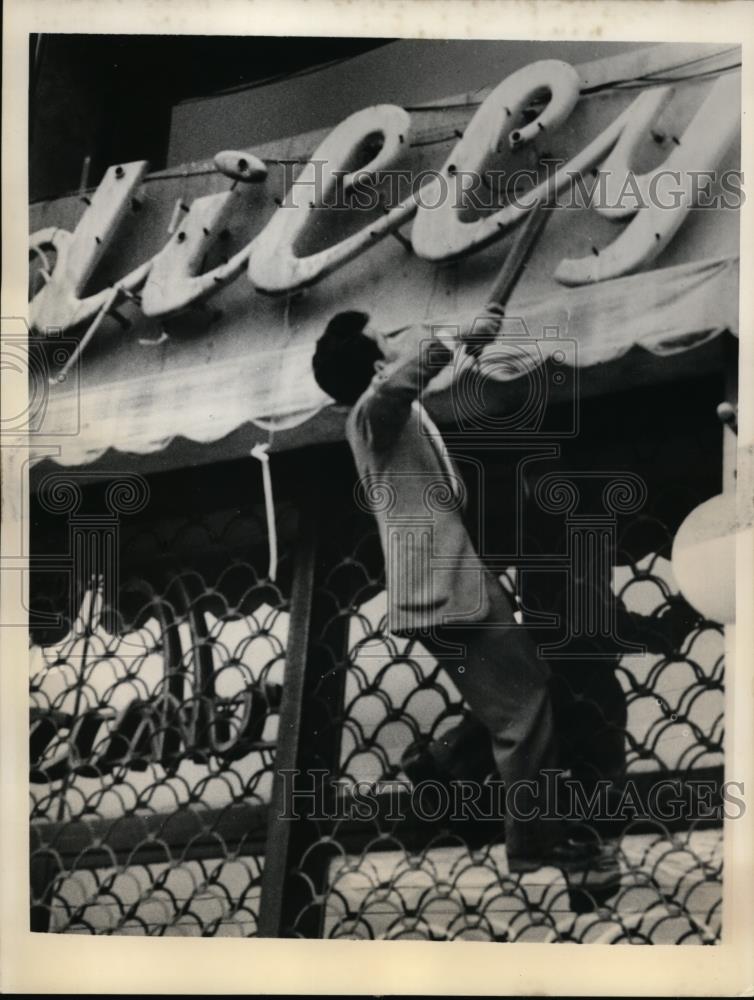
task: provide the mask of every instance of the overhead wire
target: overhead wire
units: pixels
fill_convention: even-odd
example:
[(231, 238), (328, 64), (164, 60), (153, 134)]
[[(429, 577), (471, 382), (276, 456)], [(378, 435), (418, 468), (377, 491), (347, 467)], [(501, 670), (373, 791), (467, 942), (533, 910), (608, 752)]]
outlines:
[(609, 90), (627, 90), (654, 84), (686, 82), (698, 79), (704, 79), (740, 68), (743, 63), (739, 62), (690, 74), (669, 76), (661, 76), (657, 73), (638, 76), (604, 83), (584, 88), (580, 91), (584, 96)]
[[(645, 86), (679, 83), (704, 79), (741, 68), (741, 61), (714, 67), (694, 73), (669, 76), (673, 71), (717, 58), (738, 47), (732, 47), (713, 54), (702, 56), (646, 73), (614, 80), (581, 88), (580, 93), (585, 96), (602, 93), (611, 90), (619, 91), (636, 89)], [(163, 170), (144, 176), (143, 183), (149, 183), (163, 180), (217, 174), (220, 170), (213, 164), (206, 164), (195, 169)], [(472, 110), (481, 106), (483, 100), (443, 104), (405, 105), (404, 109), (410, 112), (427, 113), (454, 110)], [(446, 135), (426, 137), (419, 135), (408, 145), (412, 148), (421, 148), (445, 143), (459, 137), (459, 129)], [(344, 62), (353, 57), (347, 57), (313, 67), (257, 82), (260, 87), (268, 82), (306, 75), (321, 69)], [(309, 161), (309, 156), (295, 157), (260, 157), (268, 165), (303, 165)], [(73, 191), (59, 197), (71, 196)]]
[[(342, 64), (356, 58), (358, 54), (339, 57), (320, 63), (284, 72), (244, 83), (239, 84), (218, 90), (207, 96), (216, 97), (221, 97), (236, 93), (241, 93), (257, 89), (271, 84), (285, 82), (289, 80), (301, 78)], [(185, 99), (184, 103), (190, 103), (200, 100), (206, 99), (206, 95)]]
[[(645, 74), (622, 78), (583, 88), (579, 91), (585, 96), (612, 90), (630, 90), (648, 85), (687, 82), (698, 79), (704, 79), (741, 68), (741, 61), (688, 74), (671, 76), (661, 76), (685, 66), (718, 57), (729, 50), (692, 60)], [(424, 112), (473, 109), (481, 106), (482, 100), (441, 105), (406, 105), (405, 110), (412, 112)], [(445, 143), (460, 137), (457, 129), (448, 135), (425, 137), (419, 136), (408, 144), (411, 148), (421, 148)], [(263, 158), (266, 164), (274, 165), (291, 164), (304, 164), (308, 162), (309, 157)], [(190, 172), (191, 174), (216, 173), (218, 169), (213, 166)], [(158, 180), (172, 175), (162, 172), (153, 178)], [(177, 172), (174, 176), (182, 176), (182, 172)]]

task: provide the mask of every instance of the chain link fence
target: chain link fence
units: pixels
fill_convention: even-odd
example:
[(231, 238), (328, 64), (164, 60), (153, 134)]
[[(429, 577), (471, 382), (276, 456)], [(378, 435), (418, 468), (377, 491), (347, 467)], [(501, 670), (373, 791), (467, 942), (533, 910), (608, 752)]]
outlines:
[[(149, 505), (132, 524), (123, 519), (117, 600), (111, 600), (96, 577), (69, 583), (54, 573), (33, 575), (30, 693), (31, 927), (52, 932), (104, 934), (285, 936), (713, 944), (720, 940), (722, 829), (719, 811), (597, 817), (590, 827), (595, 837), (613, 846), (621, 871), (620, 887), (606, 899), (581, 892), (554, 867), (523, 875), (508, 871), (501, 822), (467, 815), (418, 816), (404, 764), (410, 749), (453, 739), (473, 724), (450, 677), (418, 642), (394, 637), (386, 630), (382, 556), (374, 524), (352, 504), (352, 468), (338, 449), (334, 458), (301, 467), (298, 492), (278, 504), (280, 566), (275, 583), (267, 577), (267, 534), (261, 497), (231, 505), (195, 505), (190, 495), (172, 486), (167, 513)], [(666, 794), (685, 795), (694, 779), (703, 779), (719, 801), (723, 755), (723, 636), (720, 627), (679, 609), (668, 555), (678, 518), (710, 492), (705, 481), (690, 490), (669, 519), (655, 490), (641, 512), (620, 521), (609, 586), (626, 635), (646, 648), (644, 655), (610, 656), (588, 666), (553, 660), (554, 699), (566, 745), (564, 765), (588, 784), (607, 774), (614, 795), (646, 797), (664, 780)], [(561, 606), (552, 587), (520, 563), (495, 570), (536, 635), (537, 613)], [(292, 775), (300, 775), (306, 791), (295, 821), (285, 818)], [(478, 776), (492, 788), (482, 734), (472, 738)], [(355, 809), (359, 787), (377, 789), (368, 808)]]
[[(288, 631), (289, 571), (287, 555), (283, 555), (277, 585), (265, 578), (264, 514), (250, 508), (167, 518), (129, 530), (124, 522), (121, 544), (125, 560), (116, 609), (105, 607), (101, 584), (79, 589), (77, 615), (55, 627), (39, 626), (31, 653), (30, 701), (32, 925), (62, 932), (175, 934), (256, 934), (260, 883)], [(37, 608), (62, 608), (65, 587), (48, 574), (38, 587)]]

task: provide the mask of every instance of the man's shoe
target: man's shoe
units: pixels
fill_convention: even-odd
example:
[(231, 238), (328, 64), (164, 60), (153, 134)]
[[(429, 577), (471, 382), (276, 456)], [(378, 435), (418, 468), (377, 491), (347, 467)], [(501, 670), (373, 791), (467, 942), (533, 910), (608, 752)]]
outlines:
[(401, 759), (401, 767), (415, 786), (425, 781), (438, 782), (449, 787), (454, 780), (474, 780), (483, 785), (486, 778), (497, 773), (489, 732), (483, 725), (471, 716), (465, 716), (457, 725), (435, 740), (422, 739), (411, 744), (404, 752)]
[(615, 851), (604, 844), (568, 838), (537, 855), (515, 855), (507, 857), (510, 873), (523, 874), (533, 872), (546, 867), (558, 868), (565, 877), (571, 910), (579, 914), (592, 912), (604, 905), (621, 887), (621, 871)]
[(508, 864), (511, 872), (531, 872), (543, 867), (555, 867), (565, 872), (578, 872), (587, 870), (596, 865), (600, 865), (607, 859), (607, 853), (599, 843), (582, 841), (567, 838), (541, 852), (529, 854), (513, 854), (508, 856)]
[(614, 855), (612, 858), (601, 858), (598, 866), (588, 868), (581, 872), (573, 871), (565, 873), (569, 900), (571, 910), (578, 914), (589, 913), (607, 905), (615, 905), (611, 901), (621, 888), (621, 870), (617, 859)]

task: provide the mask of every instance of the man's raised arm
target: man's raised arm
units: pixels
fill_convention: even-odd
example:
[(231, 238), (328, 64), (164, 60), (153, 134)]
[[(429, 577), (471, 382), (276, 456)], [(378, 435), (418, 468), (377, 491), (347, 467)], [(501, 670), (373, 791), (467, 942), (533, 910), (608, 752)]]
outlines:
[(417, 337), (407, 333), (405, 339), (410, 341), (411, 347), (376, 373), (369, 387), (357, 404), (355, 418), (375, 449), (382, 450), (392, 445), (409, 417), (411, 406), (431, 380), (453, 359), (454, 349), (460, 345), (465, 345), (469, 351), (475, 353), (487, 342), (493, 340), (499, 329), (503, 315), (500, 307), (488, 306), (483, 315), (468, 318), (459, 324), (421, 324)]

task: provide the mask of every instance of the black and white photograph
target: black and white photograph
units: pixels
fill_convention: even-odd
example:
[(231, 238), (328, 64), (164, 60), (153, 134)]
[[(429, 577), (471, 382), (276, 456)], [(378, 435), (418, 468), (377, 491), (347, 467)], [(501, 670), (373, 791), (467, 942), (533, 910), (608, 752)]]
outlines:
[[(520, 37), (507, 2), (472, 5), (484, 28), (441, 36), (442, 5), (405, 4), (424, 30), (323, 30), (300, 2), (296, 34), (252, 18), (172, 31), (156, 20), (113, 31), (75, 15), (28, 32), (21, 56), (29, 88), (10, 160), (24, 162), (28, 203), (4, 181), (3, 202), (22, 217), (29, 244), (14, 272), (29, 276), (17, 309), (3, 303), (3, 643), (13, 642), (13, 726), (22, 745), (4, 764), (27, 810), (3, 809), (22, 847), (23, 907), (15, 927), (41, 948), (62, 935), (85, 955), (93, 937), (446, 943), (446, 962), (466, 963), (462, 942), (488, 943), (492, 964), (516, 962), (514, 945), (574, 945), (576, 968), (587, 945), (686, 945), (708, 962), (741, 932), (732, 904), (752, 878), (747, 756), (728, 740), (751, 740), (751, 652), (740, 643), (750, 624), (752, 522), (751, 311), (739, 288), (746, 192), (742, 148), (742, 83), (750, 37), (721, 6), (721, 29), (687, 40), (680, 11), (676, 36), (585, 31), (557, 32)], [(737, 983), (753, 971), (750, 946)]]

